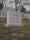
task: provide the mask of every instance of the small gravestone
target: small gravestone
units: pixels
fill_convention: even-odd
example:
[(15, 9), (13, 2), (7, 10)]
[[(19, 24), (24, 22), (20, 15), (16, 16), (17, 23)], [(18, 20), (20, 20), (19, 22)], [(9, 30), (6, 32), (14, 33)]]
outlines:
[(14, 11), (15, 10), (11, 10), (7, 12), (7, 25), (14, 26), (23, 26), (22, 21), (22, 13)]

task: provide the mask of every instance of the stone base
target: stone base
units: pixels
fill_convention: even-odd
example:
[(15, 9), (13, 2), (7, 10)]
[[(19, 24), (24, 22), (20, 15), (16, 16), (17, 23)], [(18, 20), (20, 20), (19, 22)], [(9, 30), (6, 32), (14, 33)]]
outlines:
[(20, 25), (16, 25), (4, 24), (6, 27), (10, 26), (14, 27), (12, 26), (16, 27), (15, 26), (19, 27), (23, 27), (24, 25), (25, 24)]

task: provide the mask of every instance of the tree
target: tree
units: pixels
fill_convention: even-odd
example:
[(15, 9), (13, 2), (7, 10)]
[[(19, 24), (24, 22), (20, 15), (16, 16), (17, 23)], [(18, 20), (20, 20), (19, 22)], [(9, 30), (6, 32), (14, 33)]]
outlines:
[(19, 2), (19, 4), (23, 1), (21, 0), (15, 0), (15, 7), (17, 12), (18, 8), (17, 10), (17, 5)]
[(2, 0), (2, 4), (0, 1), (0, 15), (1, 17), (1, 13), (3, 6), (3, 0)]
[(2, 0), (2, 4), (3, 4), (3, 0)]

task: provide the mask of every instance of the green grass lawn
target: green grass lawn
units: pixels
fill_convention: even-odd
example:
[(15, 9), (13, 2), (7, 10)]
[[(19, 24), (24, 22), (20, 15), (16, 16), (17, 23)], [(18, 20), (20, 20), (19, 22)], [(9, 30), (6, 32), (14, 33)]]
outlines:
[[(4, 37), (4, 40), (10, 39), (8, 40), (12, 39), (10, 40), (14, 39), (21, 40), (29, 40), (29, 37), (24, 35), (25, 36), (19, 37), (21, 36), (12, 36), (11, 33), (15, 32), (16, 33), (20, 32), (20, 28), (22, 32), (22, 28), (24, 31), (24, 28), (16, 27), (13, 26), (12, 28), (11, 26), (7, 28), (8, 27), (6, 27), (2, 24), (0, 24), (0, 38), (3, 39)], [(2, 21), (2, 23), (3, 23), (3, 22)], [(24, 34), (24, 33), (23, 32), (23, 34)]]
[[(12, 36), (11, 33), (17, 33), (21, 31), (24, 31), (24, 27), (17, 27), (17, 26), (15, 27), (14, 26), (12, 27), (12, 26), (10, 26), (8, 28), (4, 26), (4, 23), (6, 23), (6, 20), (5, 20), (5, 22), (3, 21), (4, 20), (4, 17), (3, 20), (0, 20), (0, 38), (19, 38), (20, 39), (26, 40), (29, 39), (29, 34), (26, 34), (24, 36), (20, 37), (20, 36)], [(27, 27), (27, 25), (24, 26)], [(1, 17), (0, 19), (2, 19)], [(24, 33), (22, 34), (23, 35)], [(6, 18), (5, 19), (6, 19)]]

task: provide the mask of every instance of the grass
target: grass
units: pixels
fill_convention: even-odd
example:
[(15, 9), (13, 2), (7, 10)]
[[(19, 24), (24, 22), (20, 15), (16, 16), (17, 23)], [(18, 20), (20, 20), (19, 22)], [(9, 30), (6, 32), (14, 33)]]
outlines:
[(6, 23), (7, 21), (6, 22), (7, 18), (5, 17), (0, 17), (0, 23)]
[(4, 26), (2, 25), (4, 24), (0, 24), (0, 38), (7, 38), (8, 33), (8, 29)]
[[(4, 26), (4, 24), (5, 22), (6, 24), (6, 20), (5, 19), (7, 18), (4, 19), (4, 17), (3, 20), (0, 20), (0, 38), (8, 38), (6, 39), (11, 38), (17, 38), (23, 40), (21, 39), (25, 40), (29, 40), (29, 34), (25, 34), (20, 32), (20, 31), (24, 32), (23, 31), (26, 33), (27, 32), (26, 27), (30, 24), (26, 24), (26, 22), (23, 28), (22, 26), (21, 28), (16, 26), (16, 27), (13, 26), (12, 28), (11, 26), (7, 28), (7, 27)], [(17, 36), (12, 36), (11, 32), (12, 33), (21, 33), (22, 36), (19, 35), (21, 34), (17, 34)], [(1, 17), (0, 19), (2, 19)], [(4, 23), (4, 21), (5, 20), (5, 21)], [(2, 24), (1, 25), (1, 23), (2, 23)], [(24, 31), (24, 29), (25, 29), (25, 30)], [(23, 35), (24, 35), (24, 36), (23, 37)]]

